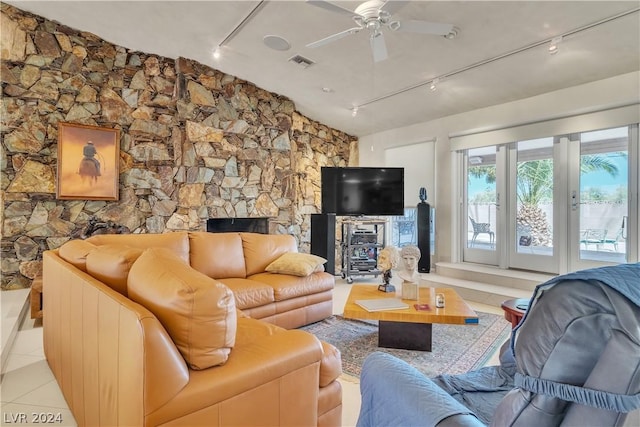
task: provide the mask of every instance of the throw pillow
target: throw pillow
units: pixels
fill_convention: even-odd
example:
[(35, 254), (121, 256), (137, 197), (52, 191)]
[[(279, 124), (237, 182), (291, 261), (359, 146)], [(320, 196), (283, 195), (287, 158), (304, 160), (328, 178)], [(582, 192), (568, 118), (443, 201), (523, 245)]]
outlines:
[(287, 252), (268, 265), (265, 270), (268, 272), (282, 274), (286, 274), (303, 277), (311, 274), (328, 261), (321, 257), (315, 255), (303, 253)]
[(165, 328), (187, 363), (194, 370), (204, 369), (225, 363), (231, 350), (234, 345), (237, 327), (237, 314), (233, 293), (227, 286), (197, 271), (184, 262), (182, 258), (165, 248), (149, 248), (142, 253), (130, 270), (128, 280), (128, 290), (129, 298), (145, 307), (154, 314)]

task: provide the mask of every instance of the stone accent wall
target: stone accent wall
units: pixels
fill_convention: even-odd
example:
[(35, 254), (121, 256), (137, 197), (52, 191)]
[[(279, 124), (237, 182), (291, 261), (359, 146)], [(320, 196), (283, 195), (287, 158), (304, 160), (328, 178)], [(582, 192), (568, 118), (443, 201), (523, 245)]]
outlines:
[[(308, 249), (310, 233), (310, 213), (320, 212), (320, 166), (348, 166), (350, 156), (357, 151), (357, 139), (298, 114), (293, 101), (184, 57), (175, 60), (135, 51), (106, 42), (92, 34), (75, 30), (1, 3), (1, 55), (2, 59), (1, 148), (2, 289), (26, 287), (41, 270), (42, 253), (78, 236), (91, 216), (125, 226), (135, 233), (161, 233), (182, 230), (205, 230), (208, 217), (272, 217), (271, 232), (295, 234), (303, 251)], [(55, 199), (58, 122), (78, 123), (120, 129), (120, 199), (114, 202)]]

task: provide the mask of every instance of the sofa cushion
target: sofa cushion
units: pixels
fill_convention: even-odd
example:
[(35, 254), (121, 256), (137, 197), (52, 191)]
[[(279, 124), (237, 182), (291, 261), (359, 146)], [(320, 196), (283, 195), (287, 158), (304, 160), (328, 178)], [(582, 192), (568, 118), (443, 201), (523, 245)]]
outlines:
[(311, 274), (316, 271), (317, 267), (322, 265), (328, 261), (321, 257), (315, 255), (295, 252), (287, 252), (279, 257), (268, 265), (265, 269), (265, 271), (273, 273), (294, 275), (303, 277)]
[(88, 254), (97, 247), (93, 244), (84, 240), (70, 240), (62, 245), (58, 250), (58, 253), (60, 257), (82, 271), (86, 272), (86, 259)]
[(206, 275), (215, 279), (224, 278), (246, 278), (246, 266), (243, 251), (242, 240), (239, 233), (232, 233), (189, 232), (190, 250), (190, 263), (192, 267)]
[(129, 298), (150, 310), (159, 320), (165, 328), (191, 368), (198, 370), (207, 368), (225, 363), (234, 344), (237, 325), (237, 315), (233, 294), (230, 289), (223, 284), (193, 269), (178, 256), (165, 248), (151, 248), (144, 251), (132, 267), (128, 279)]
[(281, 234), (275, 235), (270, 235), (254, 233), (240, 233), (242, 239), (244, 255), (246, 266), (246, 275), (249, 276), (257, 273), (264, 272), (266, 267), (284, 253), (289, 252), (298, 252), (296, 241), (293, 236)]
[(323, 272), (317, 272), (305, 277), (301, 277), (289, 275), (269, 273), (261, 273), (248, 277), (253, 281), (263, 283), (273, 289), (273, 296), (276, 301), (281, 301), (331, 290), (335, 287), (335, 278), (331, 274)]
[(252, 280), (236, 278), (218, 279), (232, 290), (235, 298), (237, 308), (241, 310), (257, 307), (273, 303), (275, 301), (274, 296), (274, 291), (272, 287), (266, 283)]
[(130, 269), (134, 263), (142, 253), (142, 249), (134, 248), (124, 245), (109, 244), (97, 247), (86, 256), (86, 272), (123, 295), (127, 297), (127, 280)]
[(189, 240), (187, 232), (170, 232), (159, 234), (111, 234), (95, 235), (85, 240), (96, 245), (115, 244), (119, 244), (142, 249), (146, 249), (152, 247), (158, 247), (167, 248), (177, 255), (187, 263), (189, 263)]

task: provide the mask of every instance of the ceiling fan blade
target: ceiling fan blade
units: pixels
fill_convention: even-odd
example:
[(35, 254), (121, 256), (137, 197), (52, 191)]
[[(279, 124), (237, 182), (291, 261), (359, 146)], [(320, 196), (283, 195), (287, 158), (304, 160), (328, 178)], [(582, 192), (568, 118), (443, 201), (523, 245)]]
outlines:
[(308, 4), (330, 11), (350, 16), (354, 16), (355, 14), (353, 11), (346, 9), (328, 2), (324, 0), (306, 0)]
[(401, 0), (387, 0), (383, 6), (380, 8), (387, 12), (391, 15), (392, 15), (403, 7), (407, 5), (411, 1)]
[(311, 43), (307, 44), (306, 47), (311, 48), (316, 48), (340, 39), (350, 35), (355, 34), (363, 29), (360, 27), (354, 27), (338, 33), (329, 36)]
[(453, 30), (454, 26), (451, 24), (438, 23), (425, 21), (413, 20), (400, 21), (400, 26), (396, 31), (403, 32), (407, 32), (427, 34), (443, 35), (444, 36), (448, 34)]
[(370, 42), (373, 56), (374, 62), (378, 62), (386, 60), (388, 57), (388, 55), (383, 33), (381, 32), (377, 32), (372, 34), (370, 38)]

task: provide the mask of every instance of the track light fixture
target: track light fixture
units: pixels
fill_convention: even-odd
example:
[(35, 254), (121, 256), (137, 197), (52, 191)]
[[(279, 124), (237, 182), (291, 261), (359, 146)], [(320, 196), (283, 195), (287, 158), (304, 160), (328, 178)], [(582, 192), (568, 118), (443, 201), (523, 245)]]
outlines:
[(213, 52), (213, 57), (217, 59), (221, 56), (220, 48), (226, 45), (230, 40), (234, 38), (237, 33), (252, 19), (265, 4), (266, 0), (260, 0), (245, 17), (242, 21), (233, 28), (222, 41), (218, 44)]
[(563, 38), (562, 36), (557, 36), (559, 37), (554, 37), (551, 41), (548, 49), (550, 54), (554, 54), (557, 53), (558, 49), (558, 45), (562, 42)]
[(430, 88), (431, 91), (436, 91), (437, 89), (437, 84), (439, 83), (439, 79), (437, 78), (436, 78), (431, 81)]
[(358, 107), (356, 106), (355, 105), (352, 109), (352, 114), (351, 112), (352, 117), (356, 117), (358, 113)]

